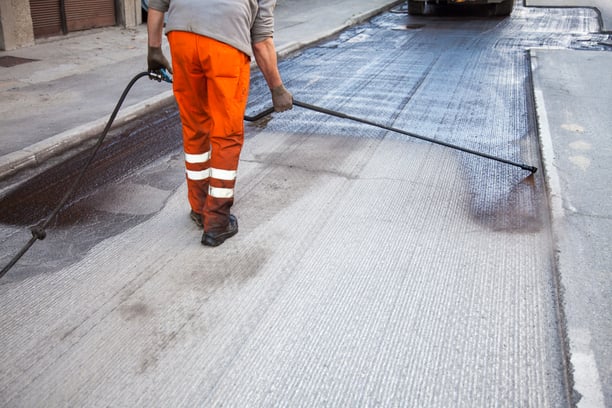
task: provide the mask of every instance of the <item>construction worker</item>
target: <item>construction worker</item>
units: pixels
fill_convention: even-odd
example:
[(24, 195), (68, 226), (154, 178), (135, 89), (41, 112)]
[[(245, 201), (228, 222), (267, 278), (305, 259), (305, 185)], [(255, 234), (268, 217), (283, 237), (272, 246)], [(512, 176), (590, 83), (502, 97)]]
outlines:
[[(244, 138), (244, 118), (250, 79), (250, 60), (254, 57), (270, 89), (274, 109), (278, 112), (293, 108), (292, 94), (285, 89), (278, 69), (276, 52), (273, 40), (275, 0), (149, 0), (148, 23), (148, 71), (168, 70), (173, 76), (173, 90), (179, 109), (183, 131), (188, 197), (191, 208), (191, 218), (204, 229), (202, 244), (216, 247), (238, 232), (238, 221), (230, 212), (234, 197), (234, 189), (239, 158)], [(172, 68), (162, 52), (161, 47), (164, 16), (169, 11), (165, 25), (172, 58)]]

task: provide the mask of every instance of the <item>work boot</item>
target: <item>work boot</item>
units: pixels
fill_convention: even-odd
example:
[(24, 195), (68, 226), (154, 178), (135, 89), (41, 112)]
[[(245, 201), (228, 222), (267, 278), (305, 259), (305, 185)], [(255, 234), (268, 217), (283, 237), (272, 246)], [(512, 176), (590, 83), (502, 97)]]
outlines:
[(229, 217), (229, 221), (228, 225), (224, 231), (220, 232), (205, 232), (202, 237), (201, 241), (203, 245), (208, 246), (218, 246), (222, 244), (225, 240), (235, 235), (238, 231), (238, 225), (237, 220), (235, 216), (230, 214)]
[(192, 210), (191, 209), (190, 216), (191, 220), (200, 228), (203, 228), (203, 223), (202, 216), (194, 211)]

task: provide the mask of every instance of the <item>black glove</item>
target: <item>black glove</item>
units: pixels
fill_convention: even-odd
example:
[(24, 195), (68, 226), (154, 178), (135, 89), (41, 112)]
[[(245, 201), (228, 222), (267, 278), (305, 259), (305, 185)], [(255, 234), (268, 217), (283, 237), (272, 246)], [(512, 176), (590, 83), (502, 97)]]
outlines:
[(277, 112), (281, 112), (292, 109), (293, 105), (293, 98), (291, 94), (282, 84), (272, 89), (271, 90), (272, 98), (274, 110)]
[(166, 58), (163, 54), (161, 47), (153, 47), (149, 46), (148, 49), (147, 64), (148, 62), (148, 71), (150, 72), (154, 71), (158, 71), (162, 69), (166, 69), (172, 75), (172, 69), (170, 64)]

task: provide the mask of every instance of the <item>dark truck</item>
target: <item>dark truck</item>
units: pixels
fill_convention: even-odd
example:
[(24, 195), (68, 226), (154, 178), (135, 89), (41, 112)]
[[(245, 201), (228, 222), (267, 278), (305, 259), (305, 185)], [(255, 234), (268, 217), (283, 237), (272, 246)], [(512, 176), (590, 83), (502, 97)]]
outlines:
[(408, 8), (408, 13), (411, 15), (423, 15), (427, 4), (431, 4), (435, 5), (438, 4), (461, 5), (482, 5), (488, 7), (491, 15), (498, 16), (506, 16), (511, 14), (514, 4), (514, 0), (407, 0)]

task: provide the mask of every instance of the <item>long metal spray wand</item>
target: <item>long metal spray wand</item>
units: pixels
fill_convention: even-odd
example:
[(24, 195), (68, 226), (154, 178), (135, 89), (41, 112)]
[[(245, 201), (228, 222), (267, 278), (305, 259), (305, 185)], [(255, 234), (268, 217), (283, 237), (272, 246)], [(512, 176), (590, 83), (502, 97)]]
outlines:
[[(340, 118), (354, 121), (376, 127), (395, 132), (432, 143), (468, 153), (514, 166), (519, 167), (524, 170), (530, 171), (533, 175), (537, 170), (536, 167), (521, 163), (515, 162), (510, 160), (449, 143), (420, 135), (400, 129), (392, 127), (361, 118), (353, 116), (340, 112), (324, 108), (293, 99), (293, 105), (295, 106)], [(245, 120), (250, 121), (256, 121), (274, 112), (274, 108), (269, 108), (253, 116), (245, 116)]]
[(461, 151), (507, 164), (535, 173), (537, 169), (536, 167), (512, 161), (485, 153), (459, 146), (446, 142), (434, 139), (403, 130), (377, 123), (364, 119), (352, 116), (306, 103), (294, 100), (294, 105), (307, 109), (334, 116), (366, 124), (409, 136), (415, 138)]

